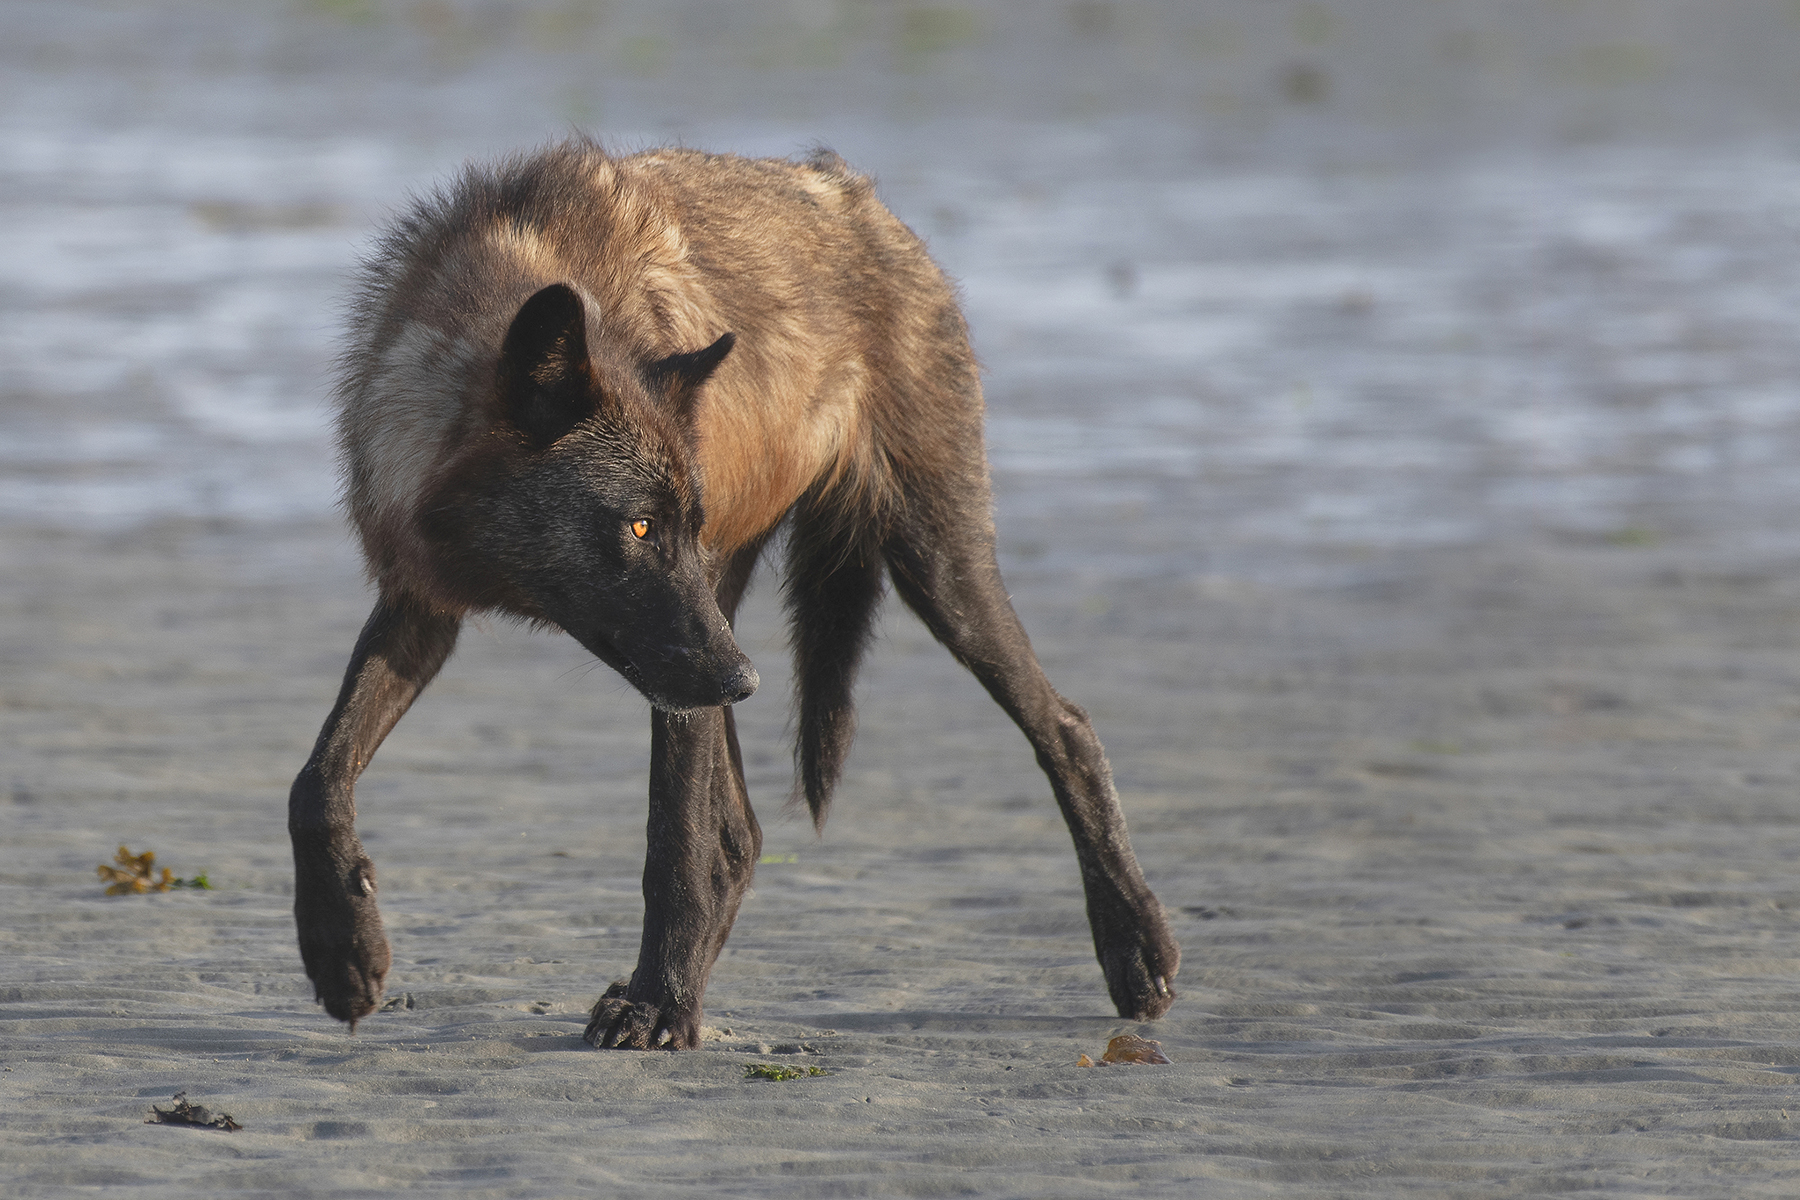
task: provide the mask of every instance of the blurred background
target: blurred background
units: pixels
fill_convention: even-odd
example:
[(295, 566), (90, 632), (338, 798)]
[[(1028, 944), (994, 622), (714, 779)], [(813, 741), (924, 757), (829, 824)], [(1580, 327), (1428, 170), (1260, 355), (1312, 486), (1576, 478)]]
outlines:
[[(1793, 335), (1800, 223), (1800, 2), (1691, 0), (1076, 0), (1054, 3), (785, 0), (733, 4), (624, 0), (8, 1), (0, 30), (0, 520), (117, 531), (168, 518), (248, 522), (328, 519), (335, 491), (326, 397), (340, 302), (355, 260), (388, 213), (462, 164), (584, 131), (622, 151), (665, 142), (774, 156), (828, 143), (865, 171), (961, 285), (988, 378), (991, 445), (1008, 566), (1076, 574), (1247, 577), (1307, 586), (1356, 578), (1394, 551), (1539, 535), (1643, 542), (1690, 534), (1760, 554), (1790, 547), (1800, 429), (1800, 358)], [(1107, 532), (1076, 561), (1057, 561), (1068, 522)]]

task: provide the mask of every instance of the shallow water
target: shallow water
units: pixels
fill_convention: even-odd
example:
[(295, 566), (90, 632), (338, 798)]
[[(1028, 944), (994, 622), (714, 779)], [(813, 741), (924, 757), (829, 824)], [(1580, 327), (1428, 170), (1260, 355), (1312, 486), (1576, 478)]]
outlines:
[[(0, 210), (10, 251), (0, 261), (0, 517), (119, 528), (162, 517), (293, 518), (328, 512), (334, 493), (326, 393), (345, 277), (386, 211), (450, 175), (464, 158), (559, 137), (576, 122), (624, 147), (668, 140), (755, 153), (791, 153), (825, 140), (879, 178), (886, 197), (962, 284), (991, 399), (989, 439), (1009, 557), (1117, 574), (1231, 574), (1338, 579), (1344, 555), (1476, 542), (1531, 530), (1643, 539), (1694, 530), (1783, 545), (1800, 427), (1791, 313), (1800, 291), (1800, 163), (1785, 144), (1740, 121), (1733, 138), (1668, 128), (1674, 110), (1693, 126), (1738, 100), (1709, 53), (1667, 66), (1695, 15), (1682, 7), (1618, 8), (1626, 32), (1567, 18), (1595, 56), (1634, 46), (1664, 71), (1588, 78), (1516, 30), (1454, 6), (1435, 15), (1436, 73), (1414, 67), (1412, 103), (1397, 105), (1374, 83), (1407, 59), (1376, 35), (1409, 25), (1394, 5), (1303, 7), (1274, 24), (1257, 6), (1226, 6), (1202, 21), (1177, 6), (1075, 5), (1047, 33), (1006, 5), (877, 12), (832, 4), (749, 7), (724, 26), (703, 8), (385, 6), (345, 2), (241, 10), (194, 2), (149, 14), (70, 5), (15, 7), (0, 130)], [(1116, 556), (1055, 564), (1055, 527), (1070, 520), (1117, 524)], [(1189, 539), (1136, 538), (1132, 515), (1152, 505), (1193, 513)], [(1723, 41), (1750, 46), (1770, 13), (1745, 6)], [(1511, 81), (1500, 116), (1473, 101)], [(1462, 89), (1439, 78), (1471, 53)]]

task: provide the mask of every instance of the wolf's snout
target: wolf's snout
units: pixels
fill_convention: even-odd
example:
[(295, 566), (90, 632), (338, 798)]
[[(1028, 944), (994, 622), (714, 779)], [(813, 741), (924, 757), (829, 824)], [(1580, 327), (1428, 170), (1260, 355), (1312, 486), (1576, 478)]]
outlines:
[(722, 704), (731, 705), (746, 699), (754, 693), (760, 683), (759, 675), (749, 660), (745, 658), (734, 671), (729, 674), (721, 681)]

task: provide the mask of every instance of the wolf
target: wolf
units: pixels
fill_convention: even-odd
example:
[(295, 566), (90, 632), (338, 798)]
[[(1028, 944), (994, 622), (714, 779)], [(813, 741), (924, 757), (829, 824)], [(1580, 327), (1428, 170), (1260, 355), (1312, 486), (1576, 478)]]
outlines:
[(299, 949), (320, 1003), (349, 1028), (376, 1009), (392, 959), (376, 902), (376, 871), (355, 830), (354, 784), (386, 736), (452, 652), (464, 616), (495, 612), (565, 632), (650, 701), (652, 729), (643, 937), (635, 970), (596, 1002), (584, 1037), (597, 1048), (695, 1047), (705, 987), (760, 857), (761, 831), (748, 799), (731, 706), (752, 694), (759, 676), (733, 638), (732, 618), (764, 547), (783, 530), (785, 599), (795, 660), (797, 789), (820, 829), (854, 732), (853, 683), (887, 582), (1010, 716), (1033, 746), (1074, 839), (1098, 961), (1119, 1015), (1148, 1021), (1169, 1009), (1181, 952), (1133, 854), (1106, 757), (1087, 715), (1048, 683), (1013, 610), (996, 563), (979, 373), (954, 290), (919, 239), (881, 203), (870, 180), (825, 149), (795, 162), (663, 148), (621, 157), (580, 138), (464, 172), (454, 183), (415, 202), (378, 240), (355, 287), (336, 393), (346, 504), (379, 597), (356, 642), (338, 697), (289, 796)]

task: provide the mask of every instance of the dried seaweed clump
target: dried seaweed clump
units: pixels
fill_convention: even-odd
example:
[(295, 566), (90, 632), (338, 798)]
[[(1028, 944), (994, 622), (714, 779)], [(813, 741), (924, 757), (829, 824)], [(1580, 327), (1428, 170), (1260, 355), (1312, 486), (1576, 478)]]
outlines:
[[(1101, 1064), (1169, 1064), (1173, 1061), (1163, 1054), (1159, 1042), (1134, 1035), (1126, 1034), (1111, 1038), (1101, 1060)], [(1097, 1065), (1084, 1053), (1078, 1057), (1076, 1066), (1091, 1067)]]
[(243, 1127), (228, 1114), (213, 1112), (204, 1106), (188, 1102), (185, 1091), (173, 1094), (174, 1108), (166, 1110), (152, 1105), (151, 1115), (145, 1119), (145, 1124), (168, 1124), (220, 1129), (226, 1131), (237, 1131)]
[(176, 878), (168, 867), (156, 870), (154, 850), (133, 855), (125, 844), (118, 847), (113, 866), (99, 865), (96, 869), (98, 877), (108, 884), (106, 895), (122, 895), (161, 892), (183, 888), (209, 891), (212, 887), (204, 871), (189, 879)]

